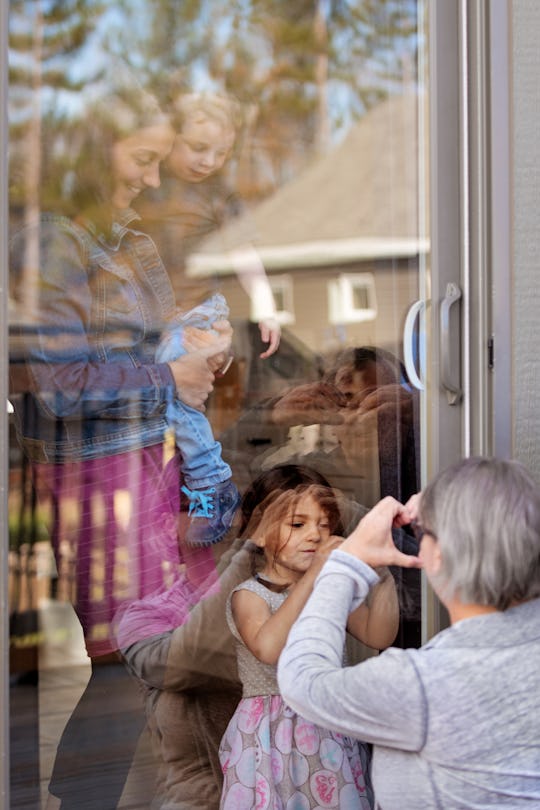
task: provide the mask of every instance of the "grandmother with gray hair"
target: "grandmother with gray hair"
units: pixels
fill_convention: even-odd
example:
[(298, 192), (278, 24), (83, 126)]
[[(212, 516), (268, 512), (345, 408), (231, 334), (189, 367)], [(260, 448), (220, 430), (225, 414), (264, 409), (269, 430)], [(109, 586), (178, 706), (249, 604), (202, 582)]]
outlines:
[[(524, 467), (517, 462), (471, 457), (441, 472), (426, 489), (403, 505), (389, 496), (376, 505), (338, 549), (333, 551), (318, 578), (311, 597), (291, 631), (279, 663), (278, 680), (285, 701), (307, 719), (344, 734), (374, 743), (372, 778), (377, 806), (383, 810), (477, 810), (540, 807), (540, 490)], [(419, 649), (390, 649), (353, 667), (343, 668), (340, 661), (348, 614), (361, 603), (378, 580), (377, 568), (385, 565), (420, 566), (449, 614), (451, 625)], [(391, 528), (412, 523), (420, 543), (419, 558), (402, 556), (392, 542)]]

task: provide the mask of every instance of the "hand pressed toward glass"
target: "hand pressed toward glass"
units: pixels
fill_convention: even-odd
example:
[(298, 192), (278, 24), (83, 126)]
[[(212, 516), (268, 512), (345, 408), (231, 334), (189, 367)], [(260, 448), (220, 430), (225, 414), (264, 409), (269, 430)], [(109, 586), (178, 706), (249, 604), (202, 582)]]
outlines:
[(272, 420), (277, 424), (290, 426), (300, 424), (341, 424), (344, 419), (343, 411), (347, 406), (347, 398), (333, 384), (323, 381), (300, 385), (285, 394), (275, 404), (272, 411)]
[(309, 580), (314, 581), (332, 551), (337, 548), (340, 548), (343, 542), (343, 537), (332, 535), (327, 538), (322, 540), (319, 544), (313, 556), (313, 560), (308, 570), (304, 576), (308, 576)]
[(401, 527), (408, 524), (417, 517), (418, 496), (414, 496), (404, 505), (388, 495), (375, 505), (361, 521), (353, 532), (340, 546), (341, 550), (351, 554), (374, 568), (385, 566), (398, 566), (406, 568), (421, 568), (422, 564), (419, 557), (404, 554), (397, 549), (394, 543), (391, 531), (393, 527)]

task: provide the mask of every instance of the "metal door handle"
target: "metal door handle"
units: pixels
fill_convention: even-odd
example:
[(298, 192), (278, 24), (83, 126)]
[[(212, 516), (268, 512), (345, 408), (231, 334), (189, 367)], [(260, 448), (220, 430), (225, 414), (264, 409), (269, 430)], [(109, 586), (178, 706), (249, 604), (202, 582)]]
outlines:
[(440, 338), (441, 384), (446, 389), (448, 405), (455, 405), (459, 403), (462, 395), (462, 391), (460, 387), (452, 382), (451, 355), (450, 316), (450, 311), (453, 305), (460, 301), (462, 296), (462, 292), (457, 284), (451, 282), (447, 284), (445, 296), (441, 302), (440, 307)]
[(405, 368), (410, 384), (422, 392), (425, 386), (417, 372), (414, 360), (413, 344), (414, 336), (414, 326), (419, 315), (425, 306), (424, 300), (418, 300), (410, 306), (407, 314), (404, 327), (403, 338), (403, 351)]

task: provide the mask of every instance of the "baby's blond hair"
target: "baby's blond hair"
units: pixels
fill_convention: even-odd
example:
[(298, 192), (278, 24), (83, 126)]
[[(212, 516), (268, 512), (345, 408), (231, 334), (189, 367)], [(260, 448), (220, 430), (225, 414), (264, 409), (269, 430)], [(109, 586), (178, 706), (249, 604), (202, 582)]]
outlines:
[(229, 96), (212, 93), (186, 93), (178, 96), (171, 108), (173, 126), (177, 132), (181, 132), (186, 122), (199, 116), (216, 122), (225, 130), (229, 130), (235, 136), (241, 124), (241, 115), (240, 104)]

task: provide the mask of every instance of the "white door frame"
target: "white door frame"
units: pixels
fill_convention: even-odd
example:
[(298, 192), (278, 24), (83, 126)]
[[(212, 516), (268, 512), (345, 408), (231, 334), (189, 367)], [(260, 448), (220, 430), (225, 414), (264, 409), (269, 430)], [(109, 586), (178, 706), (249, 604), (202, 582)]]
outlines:
[[(429, 47), (430, 213), (431, 270), (426, 322), (427, 334), (427, 383), (422, 405), (423, 484), (448, 464), (474, 454), (511, 456), (511, 277), (510, 48), (508, 0), (428, 0)], [(446, 624), (446, 614), (425, 581), (423, 585), (423, 638), (424, 642)], [(442, 383), (444, 378), (461, 391), (459, 396), (451, 396)], [(462, 297), (447, 309), (440, 310), (446, 295)]]

